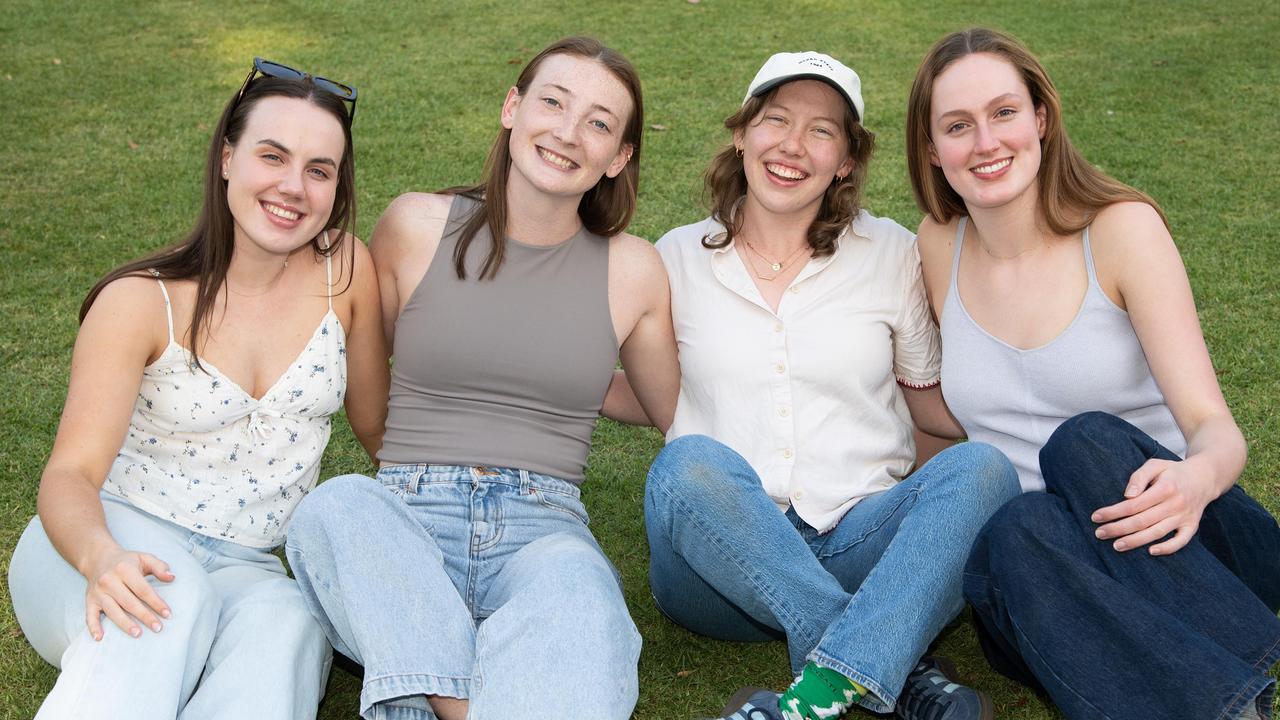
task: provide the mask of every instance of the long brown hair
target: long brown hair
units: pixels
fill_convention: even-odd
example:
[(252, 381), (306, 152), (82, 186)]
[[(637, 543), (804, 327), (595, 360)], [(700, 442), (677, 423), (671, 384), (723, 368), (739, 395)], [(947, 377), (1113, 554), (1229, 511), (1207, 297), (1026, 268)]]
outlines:
[[(807, 230), (807, 238), (814, 255), (819, 257), (832, 254), (840, 234), (860, 210), (861, 195), (874, 147), (874, 135), (862, 126), (853, 108), (843, 101), (844, 112), (842, 124), (848, 145), (848, 152), (854, 163), (852, 171), (842, 179), (837, 178), (825, 190), (818, 213)], [(704, 192), (714, 220), (725, 228), (725, 232), (703, 237), (702, 244), (710, 249), (726, 247), (742, 229), (743, 217), (738, 210), (748, 188), (743, 159), (732, 141), (714, 157), (704, 175)], [(725, 119), (724, 126), (734, 134), (762, 121), (758, 116), (783, 85), (779, 85), (760, 96), (749, 98), (738, 111)]]
[(974, 53), (990, 53), (1007, 61), (1019, 72), (1037, 109), (1044, 108), (1045, 130), (1041, 143), (1042, 160), (1039, 172), (1038, 207), (1049, 229), (1060, 235), (1073, 235), (1090, 224), (1100, 210), (1117, 202), (1134, 201), (1148, 204), (1158, 212), (1167, 227), (1168, 221), (1158, 204), (1146, 194), (1105, 174), (1087, 162), (1071, 143), (1064, 128), (1059, 94), (1044, 68), (1031, 52), (1016, 38), (996, 30), (978, 27), (948, 34), (939, 40), (924, 57), (915, 77), (909, 97), (906, 122), (906, 147), (910, 179), (918, 207), (937, 222), (946, 224), (953, 218), (968, 215), (963, 200), (947, 181), (941, 169), (930, 162), (931, 137), (930, 122), (933, 85), (938, 76), (957, 60)]
[[(348, 231), (355, 223), (354, 157), (349, 114), (343, 100), (329, 92), (317, 88), (311, 78), (287, 79), (262, 76), (255, 78), (227, 103), (212, 135), (204, 172), (204, 198), (195, 225), (183, 239), (174, 245), (114, 269), (95, 284), (81, 305), (79, 316), (81, 323), (104, 287), (119, 278), (155, 276), (167, 280), (197, 279), (196, 299), (187, 341), (200, 368), (198, 347), (202, 337), (207, 337), (212, 320), (211, 315), (219, 293), (223, 288), (234, 250), (234, 221), (228, 205), (226, 183), (221, 174), (224, 146), (238, 143), (253, 107), (265, 97), (279, 96), (306, 100), (337, 118), (343, 130), (345, 146), (338, 172), (338, 180), (333, 207), (320, 235), (309, 241), (316, 256), (333, 255), (339, 250)], [(327, 246), (320, 240), (325, 231), (336, 228), (339, 232), (330, 234)], [(354, 246), (350, 246), (351, 260), (354, 261)]]
[[(594, 60), (611, 72), (627, 89), (633, 102), (633, 109), (624, 130), (622, 144), (631, 146), (630, 158), (621, 172), (614, 178), (603, 176), (580, 200), (578, 214), (585, 228), (595, 235), (610, 237), (623, 231), (630, 222), (636, 208), (643, 122), (643, 103), (639, 77), (631, 63), (618, 52), (589, 37), (566, 37), (546, 47), (522, 69), (515, 86), (520, 96), (524, 96), (543, 61), (552, 55), (563, 54)], [(465, 263), (467, 251), (478, 232), (487, 226), (492, 239), (490, 251), (480, 270), (479, 279), (488, 279), (495, 276), (504, 258), (507, 217), (507, 183), (511, 164), (510, 143), (511, 131), (504, 128), (498, 134), (486, 159), (481, 182), (477, 185), (449, 188), (439, 192), (462, 195), (479, 202), (462, 229), (452, 257), (459, 279), (466, 278)]]

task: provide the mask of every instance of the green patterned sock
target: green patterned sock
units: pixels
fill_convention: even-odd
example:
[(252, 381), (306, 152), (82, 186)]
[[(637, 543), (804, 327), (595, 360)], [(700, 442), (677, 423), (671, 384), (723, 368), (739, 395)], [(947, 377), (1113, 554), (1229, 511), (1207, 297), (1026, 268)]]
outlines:
[(866, 694), (866, 688), (835, 671), (809, 662), (804, 668), (802, 673), (779, 699), (779, 706), (785, 720), (832, 720), (839, 717)]

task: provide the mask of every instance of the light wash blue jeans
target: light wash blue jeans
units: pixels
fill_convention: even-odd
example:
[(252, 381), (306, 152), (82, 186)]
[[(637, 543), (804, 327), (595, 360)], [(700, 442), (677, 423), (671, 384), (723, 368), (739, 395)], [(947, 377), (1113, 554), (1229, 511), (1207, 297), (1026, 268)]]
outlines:
[(167, 563), (176, 578), (168, 584), (150, 580), (173, 613), (158, 634), (147, 629), (135, 640), (103, 616), (104, 639), (95, 642), (84, 625), (86, 580), (54, 550), (38, 518), (32, 520), (18, 543), (10, 565), (9, 584), (16, 617), (30, 643), (44, 659), (62, 671), (36, 717), (40, 720), (177, 719), (184, 720), (262, 718), (313, 719), (327, 680), (332, 653), (323, 632), (310, 613), (294, 581), (287, 577), (280, 559), (269, 552), (201, 535), (160, 519), (111, 496), (102, 495), (108, 529), (123, 548), (150, 553)]
[(663, 448), (649, 471), (645, 500), (645, 515), (651, 555), (650, 584), (658, 606), (673, 621), (693, 631), (726, 640), (749, 641), (787, 637), (793, 671), (798, 672), (808, 660), (837, 671), (869, 688), (861, 705), (876, 712), (891, 712), (906, 678), (935, 636), (962, 608), (961, 580), (964, 563), (976, 533), (997, 509), (1020, 492), (1016, 472), (1005, 456), (988, 444), (966, 443), (948, 448), (896, 486), (860, 501), (828, 532), (820, 535), (789, 509), (784, 515), (764, 491), (754, 470), (739, 454), (711, 438), (695, 435), (678, 438)]
[(427, 465), (384, 466), (375, 480), (355, 474), (324, 481), (301, 503), (291, 523), (287, 544), (288, 558), (306, 597), (336, 649), (365, 667), (360, 713), (368, 720), (433, 718), (426, 695), (469, 699), (469, 718), (540, 720), (628, 718), (637, 699), (640, 638), (628, 613), (616, 572), (591, 535), (577, 487), (560, 479), (516, 469)]

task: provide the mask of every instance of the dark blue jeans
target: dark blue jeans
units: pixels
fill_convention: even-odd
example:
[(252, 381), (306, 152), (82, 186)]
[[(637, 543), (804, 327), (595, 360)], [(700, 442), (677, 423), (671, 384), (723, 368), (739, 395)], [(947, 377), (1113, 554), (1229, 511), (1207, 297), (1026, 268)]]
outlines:
[(1087, 413), (1067, 420), (1050, 438), (1039, 457), (1048, 492), (1023, 494), (1003, 507), (980, 533), (967, 563), (963, 585), (964, 596), (973, 607), (984, 652), (995, 670), (1045, 691), (1068, 718), (1148, 719), (1153, 718), (1234, 718), (1252, 703), (1268, 718), (1276, 682), (1266, 673), (1280, 658), (1280, 529), (1275, 519), (1237, 486), (1207, 506), (1197, 536), (1173, 555), (1151, 556), (1144, 547), (1123, 553), (1095, 537), (1091, 515), (1097, 508), (1119, 502), (1130, 474), (1150, 458), (1178, 459), (1133, 425), (1105, 413)]

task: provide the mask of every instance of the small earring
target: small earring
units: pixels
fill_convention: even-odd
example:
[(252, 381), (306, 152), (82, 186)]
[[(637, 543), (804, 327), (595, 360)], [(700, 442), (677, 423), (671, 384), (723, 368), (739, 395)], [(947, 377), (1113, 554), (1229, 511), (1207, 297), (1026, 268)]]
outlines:
[(229, 175), (228, 176), (228, 171), (224, 169), (222, 172), (222, 177), (224, 180), (228, 179)]
[(735, 146), (735, 151), (736, 155), (738, 158), (742, 158), (744, 153), (743, 148)]

